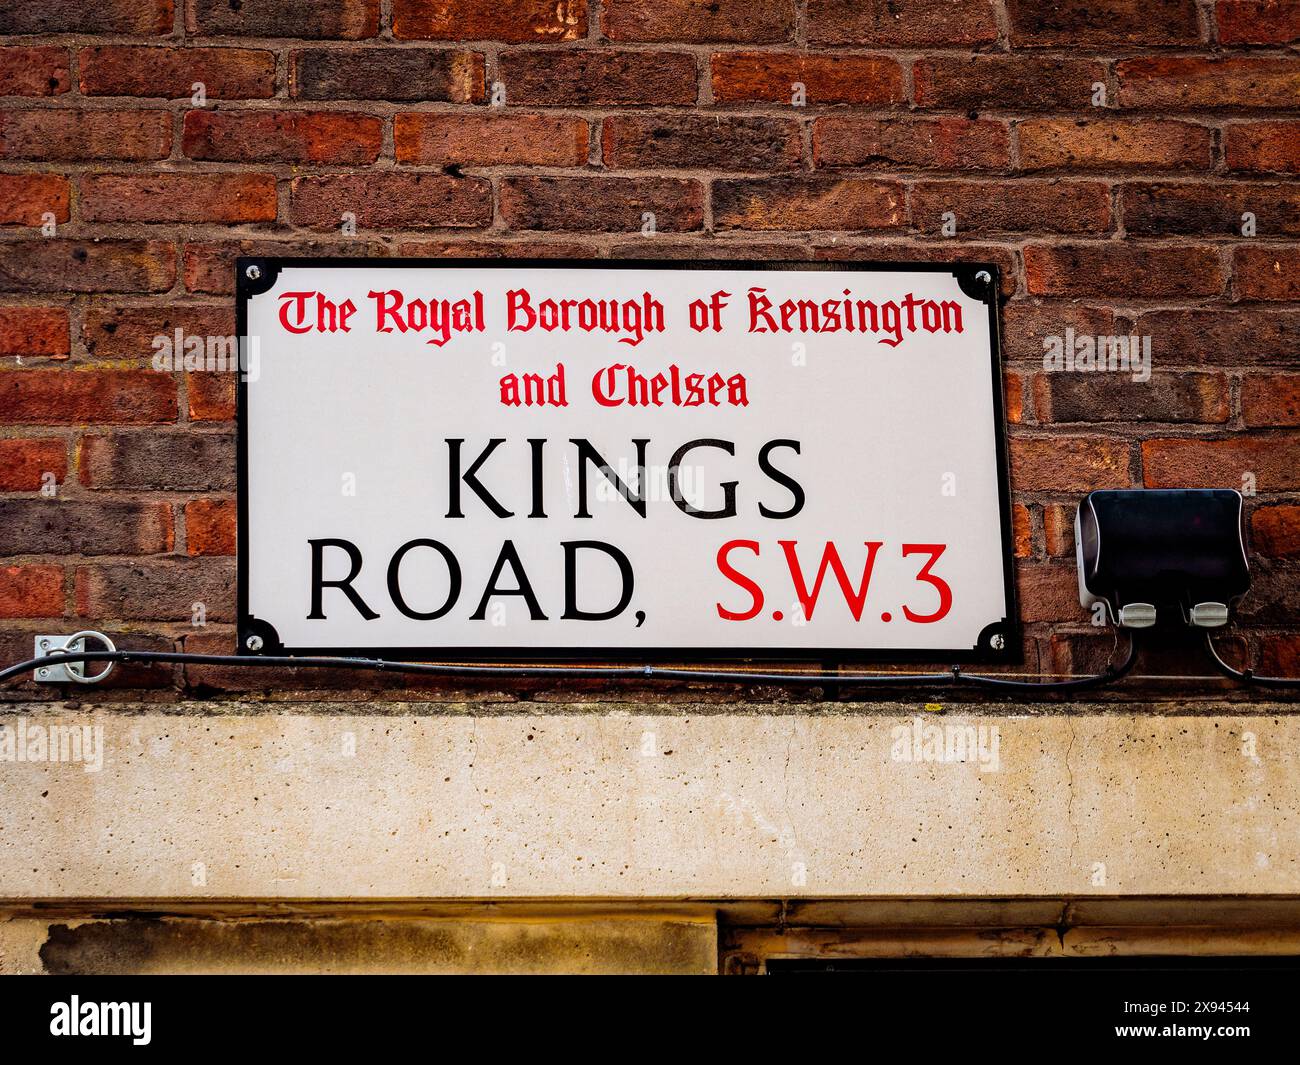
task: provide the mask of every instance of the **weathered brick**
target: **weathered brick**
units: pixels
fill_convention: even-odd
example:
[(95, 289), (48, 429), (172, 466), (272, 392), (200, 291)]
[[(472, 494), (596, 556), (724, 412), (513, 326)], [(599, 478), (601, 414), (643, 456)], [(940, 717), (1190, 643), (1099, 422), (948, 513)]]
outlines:
[(1042, 562), (1021, 561), (1015, 566), (1021, 617), (1026, 622), (1084, 621), (1088, 616), (1079, 602), (1076, 566), (1069, 563), (1052, 561)]
[(0, 356), (66, 358), (70, 353), (68, 316), (65, 308), (36, 306), (0, 307)]
[(1234, 436), (1216, 440), (1175, 438), (1144, 440), (1141, 444), (1145, 486), (1151, 488), (1220, 487), (1241, 490), (1244, 474), (1253, 474), (1258, 492), (1300, 489), (1300, 433), (1273, 432)]
[(1261, 648), (1260, 665), (1256, 672), (1263, 676), (1282, 676), (1291, 677), (1300, 676), (1300, 634), (1266, 634), (1260, 640)]
[(80, 210), (84, 220), (105, 222), (263, 222), (276, 220), (276, 178), (269, 174), (233, 174), (158, 173), (154, 174), (97, 174), (83, 176), (80, 183)]
[(690, 54), (663, 52), (584, 50), (530, 50), (503, 52), (497, 63), (508, 104), (568, 107), (693, 104), (697, 98), (696, 59)]
[(484, 61), (482, 55), (460, 51), (382, 46), (341, 49), (306, 49), (292, 52), (291, 96), (309, 100), (376, 99), (398, 101), (476, 103), (484, 100)]
[(484, 3), (474, 0), (393, 0), (393, 33), (397, 38), (455, 40), (495, 40), (519, 43), (550, 43), (581, 39), (587, 35), (587, 3), (583, 0), (507, 0), (497, 3)]
[(25, 618), (62, 617), (65, 611), (65, 576), (63, 567), (56, 565), (8, 565), (0, 568), (0, 618), (10, 619)]
[(897, 228), (904, 224), (906, 212), (903, 188), (898, 182), (829, 177), (770, 178), (716, 181), (713, 188), (714, 220), (718, 229), (791, 230), (873, 230)]
[(337, 241), (277, 240), (262, 239), (242, 240), (187, 241), (184, 250), (183, 278), (186, 289), (193, 293), (216, 294), (231, 294), (234, 290), (234, 272), (237, 258), (244, 256), (300, 256), (325, 257), (380, 255), (385, 250), (377, 245), (349, 238)]
[(1133, 323), (1132, 332), (1152, 336), (1154, 358), (1162, 364), (1233, 365), (1267, 363), (1294, 364), (1295, 350), (1300, 349), (1300, 311), (1282, 310), (1215, 308), (1211, 309), (1165, 310), (1144, 313)]
[(690, 261), (706, 257), (726, 261), (769, 261), (800, 260), (809, 258), (807, 250), (802, 244), (773, 240), (756, 240), (750, 235), (737, 233), (730, 236), (721, 235), (706, 239), (680, 239), (659, 238), (649, 242), (638, 235), (610, 248), (609, 257), (617, 259), (647, 259), (677, 261)]
[(163, 241), (38, 239), (0, 242), (0, 291), (13, 292), (150, 292), (167, 291), (175, 281), (175, 253), (172, 245)]
[(180, 429), (167, 431), (151, 429), (121, 431), (108, 434), (87, 434), (82, 437), (78, 453), (79, 480), (84, 487), (92, 489), (142, 489), (207, 491), (233, 489), (235, 484), (235, 439), (229, 435)]
[(501, 214), (507, 225), (514, 229), (617, 231), (639, 232), (645, 223), (644, 214), (653, 212), (655, 231), (679, 231), (700, 229), (703, 221), (703, 187), (696, 181), (666, 178), (580, 177), (520, 177), (504, 179), (500, 189)]
[(1245, 376), (1242, 383), (1241, 402), (1242, 415), (1246, 425), (1253, 427), (1279, 426), (1283, 427), (1300, 426), (1300, 374), (1268, 374), (1254, 373)]
[(878, 47), (918, 46), (933, 45), (951, 47), (989, 43), (996, 40), (998, 31), (993, 4), (988, 0), (807, 0), (807, 32), (810, 43), (829, 45), (860, 45)]
[(1057, 372), (1037, 374), (1034, 380), (1035, 409), (1040, 422), (1190, 422), (1210, 424), (1226, 422), (1230, 413), (1227, 378), (1224, 374), (1209, 372), (1153, 373), (1147, 381), (1134, 380), (1132, 371)]
[(1017, 124), (1021, 169), (1028, 171), (1052, 169), (1125, 170), (1208, 169), (1211, 161), (1211, 129), (1194, 123), (1154, 119), (1030, 119)]
[(947, 213), (952, 212), (959, 233), (1032, 232), (1103, 234), (1111, 228), (1109, 187), (1101, 182), (1079, 181), (1018, 181), (1014, 182), (952, 181), (915, 182), (911, 190), (912, 225), (924, 232), (940, 232)]
[(171, 551), (174, 540), (172, 512), (169, 504), (158, 502), (122, 501), (64, 501), (44, 498), (0, 497), (0, 555), (36, 554), (57, 555), (114, 555), (153, 554)]
[(1044, 342), (1049, 336), (1062, 343), (1068, 329), (1076, 335), (1109, 336), (1118, 334), (1114, 312), (1108, 308), (1061, 302), (1044, 302), (1037, 300), (1013, 300), (1003, 307), (1002, 334), (1002, 357), (1009, 361), (1024, 359), (1041, 363), (1047, 349)]
[(234, 618), (235, 560), (214, 557), (150, 561), (136, 563), (80, 566), (75, 571), (75, 600), (78, 616), (107, 619), (192, 622), (196, 606), (201, 606), (206, 622), (228, 622)]
[(174, 17), (173, 0), (104, 0), (90, 5), (76, 0), (43, 0), (39, 3), (9, 2), (0, 9), (0, 34), (53, 34), (57, 33), (163, 35), (171, 33)]
[(815, 165), (822, 167), (910, 168), (952, 170), (999, 170), (1009, 166), (1010, 137), (1006, 123), (951, 117), (928, 119), (901, 118), (881, 119), (856, 116), (832, 115), (816, 118), (813, 132), (813, 153)]
[(192, 371), (185, 374), (187, 389), (189, 418), (193, 421), (231, 421), (235, 416), (235, 400), (237, 377), (235, 373), (223, 372)]
[(913, 262), (966, 262), (995, 265), (999, 268), (1001, 294), (1008, 298), (1016, 289), (1016, 263), (1012, 251), (1004, 245), (965, 241), (961, 242), (924, 240), (871, 241), (866, 243), (849, 242), (836, 233), (827, 237), (813, 238), (812, 258), (817, 260), (840, 261)]
[(1300, 246), (1248, 245), (1234, 248), (1233, 269), (1237, 297), (1241, 299), (1275, 300), (1300, 301)]
[(232, 555), (236, 554), (237, 507), (234, 499), (199, 499), (187, 503), (184, 510), (186, 534), (186, 550), (189, 555)]
[(1227, 168), (1232, 171), (1293, 174), (1300, 173), (1300, 122), (1280, 122), (1245, 122), (1229, 124), (1224, 130), (1225, 160)]
[[(112, 307), (94, 306), (86, 309), (83, 315), (81, 335), (87, 354), (92, 358), (111, 359), (153, 359), (155, 355), (177, 351), (176, 330), (182, 331), (181, 355), (186, 339), (196, 338), (203, 343), (205, 354), (209, 349), (208, 337), (234, 338), (235, 326), (233, 307), (168, 303), (163, 306), (137, 307)], [(157, 338), (165, 338), (167, 345), (156, 343)]]
[(877, 107), (903, 104), (906, 99), (901, 66), (893, 57), (873, 55), (817, 55), (761, 51), (715, 53), (711, 58), (712, 93), (716, 102), (722, 104), (766, 102), (794, 105), (852, 104)]
[(156, 160), (167, 157), (171, 144), (171, 115), (161, 110), (122, 111), (48, 108), (37, 110), (12, 110), (0, 112), (0, 158), (16, 159), (75, 161), (108, 159), (130, 161)]
[(1274, 558), (1295, 559), (1300, 558), (1300, 506), (1289, 504), (1256, 507), (1251, 518), (1252, 546), (1255, 552)]
[(244, 0), (234, 3), (229, 0), (189, 0), (186, 10), (187, 33), (205, 36), (289, 37), (311, 39), (354, 39), (374, 37), (378, 34), (380, 0)]
[(491, 184), (482, 178), (444, 176), (439, 174), (376, 173), (370, 174), (353, 174), (295, 178), (292, 185), (292, 218), (296, 224), (325, 228), (337, 228), (345, 211), (355, 215), (357, 225), (361, 228), (450, 226), (454, 227), (483, 226), (491, 222), (492, 210)]
[(251, 111), (226, 111), (190, 110), (184, 118), (183, 152), (192, 159), (238, 162), (281, 162), (307, 164), (368, 165), (377, 159), (382, 148), (383, 122), (378, 117), (333, 111), (319, 112), (267, 110)]
[(37, 46), (33, 47), (0, 47), (0, 96), (27, 96), (38, 97), (58, 95), (67, 92), (70, 87), (68, 52), (66, 48), (55, 46)]
[(1182, 234), (1204, 234), (1226, 236), (1242, 236), (1243, 215), (1248, 212), (1254, 215), (1257, 233), (1261, 236), (1300, 235), (1300, 186), (1256, 182), (1227, 184), (1200, 182), (1149, 182), (1126, 184), (1120, 189), (1125, 230), (1132, 236), (1158, 236)]
[(1074, 531), (1074, 521), (1078, 505), (1066, 506), (1058, 504), (1051, 504), (1043, 508), (1045, 543), (1049, 554), (1055, 557), (1071, 557), (1075, 555)]
[(394, 252), (400, 256), (428, 258), (458, 257), (477, 258), (597, 258), (600, 254), (596, 245), (567, 238), (551, 238), (543, 233), (520, 238), (488, 239), (454, 236), (449, 239), (426, 239), (400, 242)]
[(1073, 296), (1120, 295), (1179, 298), (1219, 295), (1225, 286), (1224, 271), (1217, 251), (1214, 247), (1105, 242), (1101, 243), (1054, 245), (1030, 245), (1024, 249), (1026, 282), (1029, 294)]
[(1118, 106), (1158, 110), (1237, 108), (1295, 109), (1300, 106), (1300, 66), (1292, 58), (1263, 55), (1230, 55), (1226, 56), (1143, 56), (1120, 61), (1115, 67), (1119, 85)]
[(1078, 111), (1091, 106), (1095, 83), (1106, 81), (1103, 65), (1094, 60), (1026, 54), (1008, 55), (935, 56), (917, 60), (913, 67), (914, 97), (919, 108), (985, 111), (990, 110)]
[(1024, 416), (1024, 401), (1025, 395), (1024, 380), (1021, 374), (1009, 370), (1003, 370), (1003, 392), (1005, 415), (1008, 422), (1013, 424), (1022, 423)]
[(603, 28), (606, 36), (617, 41), (667, 42), (772, 43), (792, 40), (795, 23), (795, 0), (612, 0), (603, 0)]
[(45, 486), (47, 474), (53, 474), (55, 484), (62, 484), (67, 476), (67, 447), (61, 438), (45, 437), (41, 438), (0, 438), (0, 492), (36, 491)]
[(1193, 44), (1201, 40), (1195, 0), (1007, 0), (1012, 46), (1068, 47)]
[(52, 174), (0, 174), (0, 225), (41, 226), (51, 215), (56, 222), (66, 222), (69, 218), (69, 185), (66, 177)]
[(1300, 41), (1300, 5), (1293, 0), (1217, 0), (1214, 14), (1221, 43), (1230, 45), (1241, 44), (1289, 44)]
[(611, 169), (626, 168), (687, 167), (729, 170), (762, 171), (798, 168), (802, 147), (799, 125), (794, 120), (781, 118), (666, 114), (649, 116), (617, 116), (606, 118), (603, 124), (603, 156), (605, 165)]
[(589, 129), (585, 119), (568, 116), (508, 113), (464, 114), (422, 112), (396, 115), (394, 119), (394, 140), (397, 162), (406, 164), (476, 166), (511, 164), (558, 166), (581, 166), (587, 164)]
[(110, 45), (82, 48), (78, 61), (81, 93), (92, 96), (127, 96), (174, 99), (193, 97), (195, 83), (201, 83), (208, 99), (248, 99), (272, 97), (275, 91), (276, 57), (270, 50), (236, 48), (132, 46)]
[(1022, 504), (1013, 504), (1012, 516), (1013, 544), (1015, 558), (1027, 558), (1033, 556), (1032, 531), (1032, 524), (1028, 508)]
[(1126, 441), (1106, 436), (1081, 435), (1077, 436), (1028, 437), (1015, 435), (1009, 442), (1012, 484), (1016, 491), (1048, 491), (1081, 492), (1105, 488), (1126, 488), (1132, 485), (1130, 445)]
[(0, 372), (0, 424), (69, 425), (94, 423), (115, 424), (144, 424), (173, 422), (177, 412), (176, 387), (172, 376), (148, 370), (131, 371), (121, 370), (76, 371), (61, 369), (27, 370), (13, 369)]

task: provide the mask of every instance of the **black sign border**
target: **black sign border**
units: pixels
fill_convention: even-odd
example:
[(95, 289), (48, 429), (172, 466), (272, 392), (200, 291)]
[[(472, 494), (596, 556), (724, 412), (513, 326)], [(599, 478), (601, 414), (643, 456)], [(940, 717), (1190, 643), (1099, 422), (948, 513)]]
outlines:
[(988, 307), (991, 344), (990, 365), (1000, 517), (1004, 595), (1009, 615), (984, 627), (974, 647), (945, 649), (927, 648), (766, 648), (674, 647), (670, 648), (554, 647), (500, 648), (468, 647), (286, 647), (271, 624), (249, 613), (247, 379), (243, 372), (238, 373), (236, 404), (237, 460), (237, 653), (242, 655), (345, 656), (417, 661), (586, 662), (745, 661), (817, 661), (828, 667), (839, 663), (900, 662), (1015, 664), (1023, 662), (1022, 631), (1017, 607), (1012, 516), (999, 318), (1001, 277), (998, 265), (986, 262), (826, 261), (673, 260), (641, 259), (309, 256), (240, 256), (235, 261), (236, 329), (241, 368), (246, 365), (247, 300), (270, 289), (283, 268), (383, 270), (412, 268), (787, 271), (894, 272), (944, 273), (955, 277), (962, 292)]

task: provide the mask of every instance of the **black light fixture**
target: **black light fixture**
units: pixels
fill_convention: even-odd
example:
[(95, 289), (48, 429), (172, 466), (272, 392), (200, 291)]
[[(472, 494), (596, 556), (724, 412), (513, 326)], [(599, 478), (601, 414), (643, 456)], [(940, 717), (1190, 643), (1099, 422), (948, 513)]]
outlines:
[(1242, 532), (1243, 499), (1238, 491), (1222, 489), (1094, 490), (1081, 501), (1074, 521), (1080, 602), (1089, 609), (1104, 602), (1110, 622), (1129, 628), (1147, 628), (1179, 611), (1185, 624), (1206, 629), (1227, 625), (1233, 605), (1249, 589), (1249, 570)]

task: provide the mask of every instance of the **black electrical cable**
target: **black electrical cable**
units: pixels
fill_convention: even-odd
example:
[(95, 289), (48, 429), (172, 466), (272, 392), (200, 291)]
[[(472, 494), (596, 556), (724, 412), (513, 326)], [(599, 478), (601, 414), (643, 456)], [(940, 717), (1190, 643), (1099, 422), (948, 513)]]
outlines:
[(1026, 681), (990, 675), (965, 674), (956, 665), (947, 672), (925, 674), (806, 672), (755, 672), (644, 666), (591, 666), (493, 665), (466, 663), (415, 663), (366, 658), (330, 657), (249, 656), (130, 650), (62, 652), (20, 662), (0, 670), (0, 682), (43, 667), (69, 662), (153, 663), (295, 668), (335, 668), (449, 677), (579, 678), (705, 681), (718, 683), (813, 684), (901, 686), (962, 683), (1016, 691), (1073, 691), (1106, 685), (1130, 672), (1137, 659), (1137, 639), (1130, 634), (1130, 648), (1124, 661), (1099, 674), (1054, 681)]
[(1238, 670), (1227, 663), (1222, 659), (1214, 645), (1211, 633), (1207, 632), (1205, 638), (1207, 648), (1216, 666), (1225, 676), (1249, 685), (1256, 684), (1261, 686), (1285, 688), (1300, 688), (1300, 677), (1278, 677), (1257, 675), (1249, 668)]

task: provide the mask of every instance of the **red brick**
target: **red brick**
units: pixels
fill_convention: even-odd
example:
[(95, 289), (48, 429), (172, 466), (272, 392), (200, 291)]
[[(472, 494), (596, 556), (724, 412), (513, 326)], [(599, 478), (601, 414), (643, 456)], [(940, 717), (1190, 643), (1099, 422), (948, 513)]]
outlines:
[(44, 485), (45, 474), (53, 473), (57, 484), (62, 484), (66, 478), (67, 469), (66, 446), (62, 439), (46, 437), (34, 439), (12, 438), (0, 438), (0, 491), (11, 492), (39, 491)]
[(1255, 373), (1245, 375), (1242, 383), (1241, 402), (1242, 415), (1246, 425), (1253, 427), (1265, 427), (1276, 426), (1287, 427), (1300, 426), (1300, 374), (1265, 374)]
[(1032, 526), (1028, 508), (1021, 504), (1014, 504), (1012, 513), (1013, 539), (1014, 556), (1018, 558), (1027, 558), (1033, 555), (1032, 537)]
[(1198, 439), (1152, 439), (1141, 442), (1145, 487), (1220, 487), (1242, 490), (1243, 474), (1254, 474), (1257, 491), (1295, 490), (1300, 487), (1300, 433), (1261, 433), (1214, 440)]
[(189, 418), (193, 421), (229, 421), (235, 418), (235, 396), (237, 375), (232, 373), (194, 371), (186, 373)]
[(175, 280), (175, 252), (172, 245), (163, 241), (105, 240), (76, 241), (47, 239), (0, 242), (0, 291), (19, 292), (158, 292), (170, 289)]
[(587, 3), (583, 0), (508, 0), (496, 3), (484, 3), (478, 0), (393, 0), (393, 33), (396, 38), (454, 40), (494, 40), (521, 43), (549, 43), (582, 39), (587, 35)]
[(396, 246), (395, 255), (428, 258), (458, 257), (477, 258), (595, 258), (601, 256), (597, 246), (586, 242), (562, 238), (552, 239), (543, 233), (532, 237), (487, 240), (471, 238), (432, 239), (404, 241)]
[[(138, 307), (88, 307), (83, 313), (82, 338), (87, 354), (92, 358), (153, 360), (155, 355), (175, 349), (176, 330), (181, 330), (183, 338), (196, 337), (203, 341), (205, 354), (209, 351), (209, 338), (217, 337), (234, 339), (235, 325), (233, 308), (224, 306), (169, 304), (162, 306)], [(170, 349), (154, 342), (160, 336), (170, 342)]]
[(1078, 505), (1067, 506), (1052, 504), (1044, 508), (1044, 525), (1046, 546), (1049, 554), (1055, 557), (1071, 557), (1075, 555), (1074, 532), (1074, 521)]
[(727, 261), (762, 261), (801, 260), (810, 258), (804, 244), (777, 240), (755, 240), (752, 235), (739, 233), (703, 238), (673, 240), (667, 237), (648, 241), (640, 235), (615, 244), (609, 249), (609, 257), (615, 259), (646, 259), (676, 261), (688, 261), (705, 258)]
[(0, 48), (0, 96), (52, 96), (67, 92), (70, 87), (68, 53), (65, 48), (57, 46), (40, 46), (36, 47), (12, 47)]
[(854, 116), (833, 115), (816, 118), (813, 132), (813, 155), (817, 167), (860, 167), (885, 169), (906, 168), (952, 170), (999, 170), (1009, 167), (1009, 132), (1005, 123), (953, 117), (928, 119), (896, 118), (882, 119)]
[(488, 225), (492, 215), (491, 183), (481, 178), (443, 176), (439, 174), (404, 174), (375, 172), (370, 174), (353, 174), (295, 178), (292, 185), (292, 219), (297, 224), (321, 228), (336, 228), (345, 212), (354, 213), (357, 226), (364, 228), (453, 226), (459, 227)]
[(603, 30), (608, 38), (618, 41), (674, 42), (771, 43), (792, 40), (795, 23), (795, 0), (603, 0)]
[(1008, 55), (936, 56), (917, 60), (913, 68), (914, 96), (917, 106), (923, 108), (984, 111), (991, 110), (1078, 111), (1090, 107), (1095, 83), (1107, 80), (1101, 62), (1085, 59), (1024, 54)]
[(187, 33), (205, 36), (241, 36), (320, 39), (353, 39), (375, 37), (379, 29), (380, 0), (243, 0), (234, 4), (229, 0), (189, 0), (186, 9)]
[(1022, 181), (1011, 182), (948, 181), (916, 182), (911, 189), (912, 224), (921, 231), (938, 233), (944, 223), (943, 214), (954, 213), (958, 233), (1018, 232), (1103, 234), (1111, 228), (1109, 186), (1100, 182), (1078, 181)]
[(397, 162), (405, 164), (479, 166), (510, 164), (519, 165), (581, 166), (587, 163), (589, 131), (586, 119), (567, 116), (507, 113), (463, 114), (422, 112), (396, 115), (394, 119), (394, 139)]
[(787, 230), (864, 230), (898, 228), (904, 224), (906, 212), (903, 187), (896, 182), (827, 177), (792, 177), (715, 181), (713, 194), (715, 226), (720, 229)]
[(1003, 373), (1004, 401), (1005, 416), (1008, 422), (1015, 424), (1023, 421), (1024, 413), (1024, 378), (1019, 374), (1005, 369)]
[(1118, 101), (1120, 106), (1160, 110), (1231, 108), (1295, 108), (1300, 94), (1300, 66), (1293, 58), (1262, 55), (1234, 55), (1217, 57), (1195, 56), (1143, 56), (1120, 61), (1115, 68), (1120, 87)]
[(53, 34), (57, 33), (102, 34), (164, 35), (173, 31), (174, 7), (172, 0), (102, 0), (91, 5), (79, 0), (43, 0), (39, 3), (11, 3), (0, 9), (0, 34)]
[(79, 54), (80, 87), (83, 94), (91, 96), (128, 96), (175, 99), (193, 97), (195, 83), (201, 83), (208, 99), (247, 99), (272, 97), (275, 92), (276, 58), (272, 51), (239, 48), (128, 46), (111, 45), (83, 48)]
[(807, 0), (807, 35), (810, 43), (826, 45), (863, 45), (877, 47), (928, 45), (955, 47), (994, 42), (998, 33), (993, 3), (988, 0)]
[(1076, 566), (1061, 562), (1022, 562), (1016, 565), (1016, 572), (1021, 618), (1026, 622), (1084, 621), (1088, 616), (1079, 602)]
[(1130, 487), (1132, 483), (1130, 445), (1126, 441), (1110, 437), (1089, 436), (1013, 437), (1010, 441), (1011, 480), (1017, 492), (1039, 491), (1087, 492), (1094, 489)]
[(802, 149), (799, 125), (795, 120), (762, 116), (744, 117), (695, 114), (681, 116), (669, 114), (649, 116), (617, 116), (606, 118), (603, 124), (603, 149), (605, 166), (611, 169), (673, 167), (752, 171), (788, 170), (799, 167)]
[(376, 161), (382, 148), (384, 122), (378, 117), (333, 111), (321, 112), (267, 110), (249, 111), (222, 111), (192, 110), (185, 113), (182, 151), (192, 159), (238, 162), (280, 162), (306, 164), (368, 165)]
[(1237, 299), (1279, 300), (1294, 301), (1300, 300), (1300, 246), (1257, 245), (1248, 245), (1234, 248), (1233, 268)]
[(1131, 371), (1056, 372), (1037, 374), (1034, 380), (1035, 409), (1040, 422), (1191, 422), (1209, 424), (1226, 422), (1230, 413), (1227, 377), (1221, 373), (1155, 373), (1146, 381), (1134, 381)]
[(1130, 46), (1147, 47), (1155, 45), (1192, 44), (1201, 40), (1195, 0), (1007, 0), (1012, 47), (1049, 47)]
[(62, 617), (65, 612), (65, 575), (62, 565), (11, 565), (0, 568), (0, 619)]
[[(903, 240), (887, 241), (875, 240), (865, 243), (849, 242), (837, 234), (813, 239), (812, 258), (825, 261), (928, 262), (965, 262), (996, 265), (999, 269), (1002, 295), (1009, 298), (1016, 288), (1016, 262), (1011, 250), (1004, 245), (970, 242)], [(807, 257), (802, 250), (794, 258)]]
[(34, 554), (43, 555), (130, 555), (163, 553), (173, 550), (174, 531), (171, 507), (168, 503), (113, 500), (69, 501), (11, 496), (0, 498), (0, 555)]
[(50, 174), (0, 174), (0, 225), (40, 226), (45, 222), (47, 214), (53, 214), (55, 222), (66, 222), (69, 218), (69, 187), (66, 177)]
[(1293, 174), (1300, 173), (1300, 122), (1246, 122), (1229, 124), (1224, 130), (1225, 158), (1227, 168), (1232, 171)]
[(1021, 169), (1028, 171), (1053, 169), (1124, 170), (1208, 169), (1211, 161), (1211, 132), (1208, 127), (1186, 122), (1151, 119), (1030, 119), (1017, 124)]
[(659, 232), (695, 230), (701, 228), (703, 221), (703, 189), (699, 182), (672, 178), (574, 177), (519, 177), (504, 179), (500, 191), (501, 214), (507, 225), (514, 229), (580, 230), (640, 232), (645, 222), (645, 213), (653, 213), (655, 230)]
[(234, 560), (213, 557), (144, 561), (127, 564), (108, 564), (78, 567), (75, 572), (75, 600), (78, 616), (101, 619), (162, 621), (191, 624), (196, 604), (201, 604), (207, 623), (233, 621), (235, 580)]
[(484, 56), (475, 53), (427, 48), (394, 48), (386, 45), (377, 47), (310, 49), (292, 52), (291, 96), (312, 100), (347, 100), (376, 99), (400, 101), (471, 103), (482, 102), (485, 97)]
[(177, 409), (175, 380), (170, 375), (147, 371), (106, 370), (78, 371), (64, 369), (16, 370), (0, 371), (0, 424), (71, 425), (92, 423), (131, 424), (167, 423), (175, 421)]
[(183, 273), (185, 289), (195, 293), (230, 294), (234, 292), (234, 273), (236, 258), (243, 256), (280, 256), (325, 257), (380, 255), (386, 253), (383, 247), (353, 238), (335, 241), (249, 239), (241, 240), (189, 241), (185, 244)]
[(1256, 182), (1227, 184), (1198, 182), (1193, 183), (1153, 182), (1125, 184), (1121, 191), (1125, 230), (1132, 236), (1159, 236), (1183, 234), (1204, 234), (1226, 236), (1242, 236), (1243, 215), (1248, 212), (1255, 215), (1258, 236), (1300, 235), (1300, 189), (1294, 185), (1266, 184)]
[(235, 449), (233, 436), (183, 429), (165, 430), (154, 429), (83, 435), (78, 451), (79, 482), (87, 489), (134, 489), (206, 491), (231, 490), (235, 487)]
[(1163, 364), (1174, 363), (1192, 365), (1208, 364), (1230, 366), (1275, 363), (1294, 365), (1295, 350), (1300, 349), (1300, 311), (1286, 310), (1213, 308), (1209, 309), (1155, 311), (1142, 314), (1133, 325), (1132, 332), (1152, 336), (1155, 356)]
[(269, 174), (227, 173), (223, 174), (161, 173), (157, 174), (108, 174), (86, 175), (81, 179), (80, 206), (82, 217), (89, 221), (114, 222), (274, 222), (277, 213), (276, 178)]
[(1041, 364), (1045, 353), (1044, 340), (1048, 337), (1064, 338), (1067, 329), (1073, 329), (1076, 335), (1110, 336), (1118, 334), (1114, 313), (1109, 309), (1071, 303), (1044, 302), (1037, 300), (1013, 300), (1003, 307), (1002, 334), (1002, 352), (1004, 360), (1013, 361), (1023, 359)]
[(171, 143), (171, 115), (164, 111), (121, 111), (49, 108), (38, 110), (0, 112), (0, 157), (9, 159), (62, 160), (74, 161), (108, 159), (135, 161), (163, 159), (169, 154)]
[(189, 555), (234, 555), (236, 551), (237, 507), (234, 499), (198, 499), (186, 504), (184, 512), (186, 531), (186, 550)]
[(1218, 0), (1215, 6), (1215, 20), (1218, 27), (1220, 42), (1224, 44), (1289, 44), (1300, 40), (1300, 5), (1293, 0)]
[(1300, 559), (1300, 506), (1287, 504), (1256, 507), (1251, 518), (1252, 544), (1254, 552), (1270, 557), (1288, 559)]
[(801, 96), (807, 105), (846, 104), (880, 107), (905, 103), (905, 93), (901, 67), (895, 59), (885, 56), (841, 55), (763, 52), (717, 52), (711, 57), (712, 90), (715, 101), (721, 104), (756, 102), (771, 102), (789, 105), (796, 104), (796, 85), (802, 86)]
[(68, 317), (65, 308), (13, 306), (0, 308), (0, 356), (65, 358), (70, 354)]
[(1255, 671), (1262, 676), (1276, 676), (1293, 677), (1300, 676), (1300, 635), (1286, 634), (1272, 634), (1261, 637), (1261, 654), (1259, 668)]
[(507, 104), (568, 107), (694, 104), (697, 98), (696, 61), (693, 55), (667, 52), (585, 50), (564, 51), (550, 50), (506, 51), (498, 59), (499, 75), (504, 84)]
[(1030, 245), (1024, 249), (1027, 291), (1033, 295), (1091, 296), (1116, 295), (1180, 298), (1219, 295), (1224, 288), (1224, 273), (1217, 250), (1213, 247), (1109, 242), (1104, 243), (1053, 245)]

